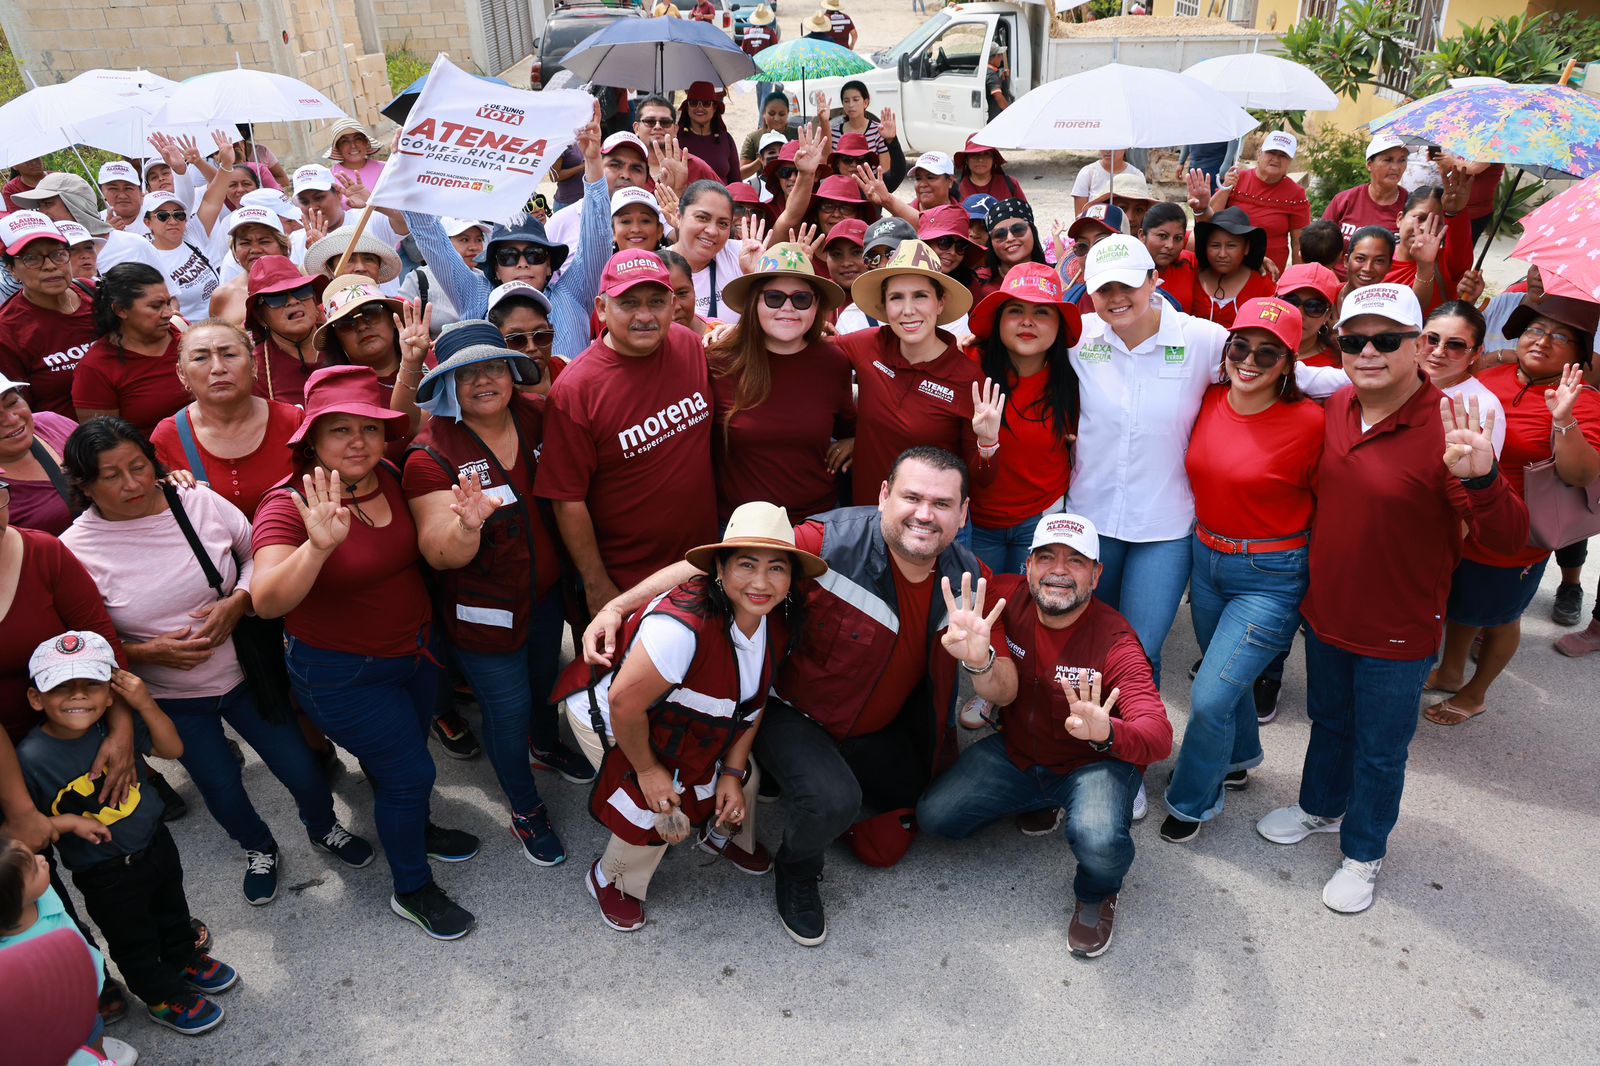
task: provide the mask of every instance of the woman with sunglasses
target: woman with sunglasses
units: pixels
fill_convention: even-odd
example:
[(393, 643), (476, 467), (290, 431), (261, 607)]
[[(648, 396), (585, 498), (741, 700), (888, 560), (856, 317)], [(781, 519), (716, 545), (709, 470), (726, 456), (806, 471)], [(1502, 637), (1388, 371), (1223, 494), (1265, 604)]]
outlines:
[[(917, 226), (916, 239), (930, 248), (938, 255), (941, 271), (970, 293), (978, 284), (977, 270), (987, 253), (985, 249), (971, 240), (970, 229), (965, 209), (958, 204), (944, 204), (923, 211)], [(951, 330), (959, 336), (967, 333), (964, 318), (951, 323)]]
[(954, 164), (957, 175), (956, 198), (964, 202), (973, 195), (989, 195), (998, 201), (1011, 200), (1028, 200), (1019, 183), (1004, 172), (1005, 160), (998, 150), (977, 144), (969, 137), (963, 150), (954, 154)]
[(172, 192), (152, 191), (143, 198), (142, 214), (157, 260), (171, 290), (178, 299), (179, 313), (192, 322), (209, 316), (210, 301), (221, 280), (213, 258), (219, 263), (211, 237), (228, 185), (220, 174), (218, 179), (207, 186), (205, 196), (192, 217), (189, 207)]
[(1302, 263), (1286, 269), (1278, 279), (1277, 298), (1299, 310), (1302, 324), (1302, 336), (1296, 352), (1297, 364), (1322, 367), (1341, 368), (1342, 362), (1333, 325), (1342, 284), (1332, 270), (1320, 264)]
[(176, 374), (180, 334), (173, 324), (178, 305), (159, 270), (141, 263), (127, 263), (111, 268), (102, 278), (94, 299), (94, 322), (101, 337), (93, 343), (73, 374), (72, 395), (79, 423), (101, 415), (118, 415), (135, 425), (141, 432), (149, 433), (159, 421), (182, 407), (190, 400)]
[(373, 369), (392, 409), (407, 416), (409, 429), (401, 435), (402, 442), (391, 449), (390, 459), (398, 462), (403, 455), (403, 444), (421, 425), (422, 413), (416, 404), (417, 391), (426, 372), (431, 349), (428, 325), (431, 316), (427, 309), (384, 294), (372, 279), (361, 275), (343, 275), (330, 281), (324, 291), (323, 324), (313, 333), (313, 344), (322, 355), (324, 367), (351, 364)]
[(1282, 299), (1260, 297), (1242, 304), (1224, 347), (1220, 371), (1224, 382), (1207, 389), (1190, 438), (1184, 467), (1194, 496), (1196, 523), (1191, 542), (1190, 600), (1195, 632), (1204, 655), (1193, 685), (1191, 717), (1165, 799), (1170, 813), (1159, 830), (1164, 841), (1188, 842), (1223, 809), (1225, 790), (1245, 788), (1249, 770), (1262, 760), (1252, 682), (1278, 654), (1288, 649), (1299, 626), (1299, 607), (1308, 585), (1309, 529), (1315, 505), (1313, 487), (1324, 439), (1323, 409), (1305, 400), (1295, 380), (1296, 354), (1303, 332), (1300, 311)]
[(305, 384), (311, 374), (323, 361), (312, 339), (324, 319), (320, 299), (330, 279), (304, 273), (284, 256), (265, 256), (252, 264), (244, 307), (244, 324), (258, 340), (254, 348), (255, 373), (253, 387), (257, 396), (294, 405), (303, 404)]
[(488, 321), (501, 332), (505, 347), (532, 360), (538, 365), (539, 373), (532, 383), (518, 382), (517, 391), (527, 394), (547, 395), (555, 378), (568, 362), (552, 354), (555, 332), (550, 323), (550, 303), (543, 293), (528, 283), (518, 281), (499, 286), (490, 295), (488, 303)]
[[(1556, 472), (1563, 484), (1584, 488), (1600, 477), (1600, 394), (1582, 383), (1592, 360), (1600, 304), (1547, 294), (1540, 299), (1527, 299), (1509, 316), (1504, 333), (1518, 340), (1515, 363), (1486, 370), (1477, 380), (1501, 401), (1506, 423), (1505, 442), (1500, 455), (1500, 468), (1514, 492), (1522, 496), (1527, 466), (1554, 458)], [(1453, 578), (1447, 607), (1444, 651), (1426, 687), (1452, 694), (1424, 712), (1430, 722), (1456, 726), (1486, 711), (1488, 690), (1513, 657), (1520, 643), (1520, 619), (1538, 589), (1551, 552), (1534, 546), (1508, 555), (1492, 551), (1469, 536)], [(1481, 630), (1482, 642), (1472, 678), (1465, 675), (1473, 642)]]
[(1499, 397), (1474, 375), (1473, 369), (1481, 352), (1486, 329), (1483, 315), (1471, 303), (1452, 301), (1441, 305), (1428, 315), (1418, 345), (1422, 369), (1436, 388), (1465, 404), (1475, 399), (1482, 414), (1494, 413), (1492, 443), (1497, 457), (1502, 452), (1506, 437), (1506, 415)]
[(978, 271), (973, 297), (979, 301), (999, 289), (1013, 268), (1025, 262), (1047, 264), (1044, 249), (1035, 224), (1032, 207), (1024, 199), (1006, 199), (991, 205), (985, 215), (987, 238), (985, 266)]
[(762, 500), (786, 509), (791, 526), (837, 506), (836, 474), (850, 464), (855, 414), (849, 361), (837, 347), (821, 339), (829, 314), (846, 301), (840, 286), (818, 276), (800, 244), (783, 242), (763, 251), (754, 271), (733, 281), (723, 295), (740, 310), (739, 322), (707, 347), (714, 394), (713, 458), (717, 484), (719, 521), (723, 523), (743, 504)]
[(824, 240), (836, 224), (847, 219), (857, 219), (867, 225), (879, 218), (880, 210), (865, 199), (855, 178), (841, 175), (833, 175), (824, 179), (813, 194), (806, 223), (815, 227)]
[(0, 376), (28, 386), (31, 409), (67, 417), (75, 414), (71, 394), (74, 369), (99, 334), (93, 312), (94, 284), (73, 279), (68, 241), (46, 215), (31, 210), (7, 215), (10, 237), (0, 249), (0, 262), (20, 287), (20, 293), (0, 304)]
[(737, 143), (722, 118), (726, 108), (722, 93), (707, 80), (691, 84), (679, 113), (677, 137), (681, 149), (699, 158), (708, 165), (724, 185), (733, 185), (741, 179), (741, 168)]

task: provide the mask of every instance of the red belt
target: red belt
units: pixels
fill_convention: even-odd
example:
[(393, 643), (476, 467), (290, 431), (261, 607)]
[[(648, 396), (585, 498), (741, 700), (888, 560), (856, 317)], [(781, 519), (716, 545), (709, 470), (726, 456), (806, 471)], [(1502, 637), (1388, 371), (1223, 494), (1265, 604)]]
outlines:
[(1286, 551), (1304, 547), (1309, 544), (1309, 531), (1281, 538), (1249, 540), (1243, 540), (1221, 537), (1197, 525), (1194, 532), (1202, 544), (1219, 553), (1231, 555), (1243, 554), (1247, 555)]

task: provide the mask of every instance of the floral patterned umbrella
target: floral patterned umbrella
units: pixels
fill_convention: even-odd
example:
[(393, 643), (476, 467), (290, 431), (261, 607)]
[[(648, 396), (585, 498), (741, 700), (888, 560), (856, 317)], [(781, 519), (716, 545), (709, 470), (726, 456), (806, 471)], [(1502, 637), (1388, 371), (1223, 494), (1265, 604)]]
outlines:
[(1454, 88), (1409, 104), (1369, 124), (1372, 132), (1387, 131), (1409, 142), (1437, 145), (1466, 160), (1512, 165), (1539, 177), (1586, 177), (1600, 172), (1600, 100), (1564, 85), (1520, 85), (1486, 81)]
[(1539, 267), (1545, 289), (1552, 293), (1600, 303), (1600, 174), (1569, 189), (1535, 210), (1523, 220), (1524, 234), (1511, 254)]

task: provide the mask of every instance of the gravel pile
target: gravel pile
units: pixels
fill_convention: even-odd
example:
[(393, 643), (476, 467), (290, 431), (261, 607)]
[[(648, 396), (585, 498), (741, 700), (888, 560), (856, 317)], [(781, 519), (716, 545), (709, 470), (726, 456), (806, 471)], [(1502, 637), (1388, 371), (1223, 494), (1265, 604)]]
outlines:
[(1224, 20), (1193, 17), (1119, 16), (1081, 24), (1054, 19), (1051, 23), (1051, 36), (1055, 38), (1095, 38), (1173, 36), (1255, 36), (1257, 31), (1243, 28)]

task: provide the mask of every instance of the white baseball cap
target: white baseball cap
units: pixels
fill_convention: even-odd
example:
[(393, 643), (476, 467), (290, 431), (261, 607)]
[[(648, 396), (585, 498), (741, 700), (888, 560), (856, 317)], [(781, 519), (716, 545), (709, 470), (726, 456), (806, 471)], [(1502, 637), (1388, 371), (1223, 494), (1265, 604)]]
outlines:
[(1422, 310), (1414, 290), (1408, 286), (1388, 283), (1380, 283), (1359, 288), (1350, 293), (1343, 302), (1338, 325), (1342, 325), (1354, 318), (1369, 315), (1383, 318), (1405, 327), (1420, 330), (1423, 324)]
[(264, 207), (276, 213), (280, 219), (286, 219), (298, 222), (303, 219), (303, 212), (297, 204), (279, 189), (256, 189), (243, 195), (240, 199), (241, 206)]
[(930, 151), (919, 156), (915, 163), (910, 169), (914, 171), (919, 169), (935, 175), (954, 176), (955, 170), (954, 161), (951, 155), (942, 152)]
[(0, 244), (8, 255), (16, 256), (31, 242), (42, 239), (66, 242), (53, 220), (38, 211), (24, 210), (10, 213), (0, 218)]
[(172, 192), (160, 191), (146, 193), (143, 199), (141, 210), (141, 215), (147, 215), (167, 204), (174, 204), (187, 212), (188, 208), (179, 196)]
[(57, 230), (66, 241), (70, 248), (88, 242), (93, 242), (97, 249), (107, 243), (107, 238), (103, 236), (98, 237), (93, 235), (82, 225), (74, 221), (57, 221), (53, 224)]
[(1086, 258), (1083, 276), (1087, 293), (1094, 293), (1107, 284), (1115, 282), (1131, 287), (1142, 286), (1155, 268), (1154, 261), (1143, 242), (1125, 234), (1115, 234), (1105, 238), (1091, 248)]
[(109, 683), (116, 664), (115, 654), (106, 639), (94, 631), (67, 631), (38, 645), (29, 659), (29, 674), (36, 690), (47, 692), (71, 680), (80, 679)]
[(492, 226), (478, 220), (441, 216), (440, 224), (447, 236), (452, 237), (458, 236), (475, 227), (481, 229), (486, 240), (492, 230)]
[(781, 146), (788, 143), (788, 138), (782, 133), (775, 131), (769, 131), (760, 138), (758, 146), (758, 153), (773, 145)]
[(656, 212), (658, 219), (664, 220), (659, 203), (654, 194), (641, 188), (629, 186), (616, 190), (611, 197), (610, 212), (613, 216), (626, 207), (637, 204), (644, 205)]
[(244, 205), (233, 212), (228, 219), (227, 231), (230, 235), (243, 226), (249, 224), (257, 224), (265, 226), (280, 234), (285, 234), (281, 219), (275, 211), (262, 206)]
[(100, 168), (97, 177), (97, 184), (103, 186), (111, 182), (119, 181), (124, 182), (137, 186), (141, 185), (139, 172), (129, 163), (119, 160), (105, 162)]
[(1294, 135), (1285, 131), (1274, 131), (1266, 135), (1261, 145), (1260, 152), (1277, 151), (1293, 159), (1297, 155), (1298, 142)]
[(509, 298), (525, 298), (539, 306), (547, 318), (552, 314), (552, 306), (547, 296), (529, 282), (522, 280), (515, 280), (496, 287), (489, 295), (485, 311), (486, 316), (499, 304)]
[(1096, 527), (1089, 518), (1070, 513), (1045, 514), (1036, 525), (1030, 547), (1030, 553), (1048, 545), (1064, 545), (1072, 548), (1085, 557), (1093, 561), (1099, 562), (1099, 537)]
[(639, 152), (644, 159), (648, 160), (649, 152), (644, 142), (634, 133), (627, 131), (619, 131), (606, 138), (602, 144), (602, 155), (608, 155), (621, 146), (630, 146)]
[(295, 195), (307, 190), (315, 190), (330, 191), (336, 187), (331, 169), (318, 164), (308, 164), (295, 170), (292, 177), (292, 188)]
[(1394, 148), (1406, 148), (1405, 142), (1393, 134), (1386, 132), (1380, 132), (1373, 137), (1366, 149), (1365, 158), (1369, 161), (1377, 155)]

